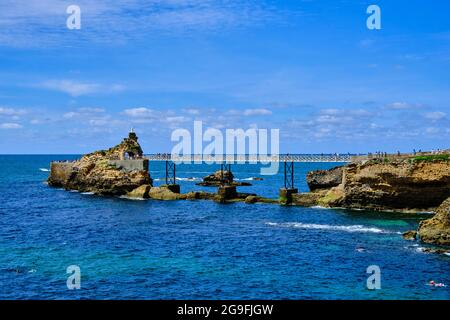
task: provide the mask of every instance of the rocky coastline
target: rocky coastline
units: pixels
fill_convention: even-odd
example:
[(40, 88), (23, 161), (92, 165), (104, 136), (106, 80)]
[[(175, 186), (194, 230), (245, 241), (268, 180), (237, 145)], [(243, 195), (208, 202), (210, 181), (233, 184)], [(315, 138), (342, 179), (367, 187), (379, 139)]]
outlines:
[[(292, 194), (292, 202), (288, 205), (307, 206), (319, 206), (331, 208), (361, 209), (396, 212), (434, 212), (435, 216), (421, 222), (419, 228), (405, 233), (404, 238), (410, 240), (419, 239), (426, 243), (441, 246), (450, 246), (450, 158), (449, 153), (441, 155), (427, 155), (403, 157), (390, 157), (371, 159), (357, 159), (351, 163), (327, 170), (320, 170), (307, 173), (307, 182), (311, 192)], [(148, 170), (148, 160), (144, 159), (142, 149), (134, 132), (130, 132), (129, 136), (116, 146), (107, 150), (98, 151), (88, 154), (73, 162), (52, 162), (48, 182), (49, 186), (58, 187), (103, 195), (110, 195), (131, 198), (162, 200), (211, 200), (219, 203), (242, 202), (250, 204), (258, 203), (287, 204), (281, 199), (270, 199), (250, 193), (237, 192), (235, 187), (251, 184), (235, 182), (233, 174), (228, 171), (218, 171), (205, 177), (200, 185), (219, 187), (217, 192), (198, 191), (181, 194), (179, 184), (154, 186)]]
[(441, 246), (450, 246), (450, 159), (449, 152), (437, 155), (427, 154), (418, 156), (388, 157), (355, 161), (345, 166), (311, 172), (307, 176), (307, 181), (311, 192), (294, 194), (293, 199), (293, 205), (310, 206), (320, 206), (332, 208), (363, 209), (381, 211), (416, 213), (420, 212), (433, 212), (435, 216), (421, 222), (418, 230), (406, 231), (403, 238), (410, 240), (419, 239), (423, 242)]

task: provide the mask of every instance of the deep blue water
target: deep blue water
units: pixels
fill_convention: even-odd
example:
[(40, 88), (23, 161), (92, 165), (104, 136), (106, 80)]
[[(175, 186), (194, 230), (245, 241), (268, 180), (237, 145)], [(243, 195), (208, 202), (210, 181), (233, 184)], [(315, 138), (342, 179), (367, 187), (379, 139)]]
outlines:
[[(222, 205), (207, 201), (140, 201), (81, 194), (48, 187), (44, 182), (49, 174), (41, 169), (48, 169), (50, 160), (71, 159), (75, 156), (0, 156), (0, 299), (277, 299), (450, 299), (449, 287), (433, 289), (425, 284), (431, 279), (450, 285), (450, 257), (420, 252), (419, 243), (404, 241), (399, 233), (417, 227), (420, 217), (414, 216), (316, 208), (285, 207), (263, 204), (248, 205), (241, 203)], [(240, 189), (276, 198), (282, 180), (282, 174), (251, 182), (255, 185)], [(177, 169), (180, 178), (195, 177), (200, 178), (216, 170), (219, 166), (199, 165), (179, 165)], [(366, 288), (366, 267), (377, 264), (381, 269), (381, 290), (371, 291)], [(301, 191), (306, 191), (305, 175), (308, 170), (330, 167), (334, 164), (312, 164), (296, 164), (296, 182)], [(81, 290), (67, 290), (66, 267), (77, 264), (81, 269)], [(233, 170), (238, 179), (259, 176), (259, 167), (255, 165), (234, 165)], [(162, 182), (164, 163), (151, 163), (151, 173), (156, 185)], [(204, 189), (189, 181), (180, 181), (182, 192)]]

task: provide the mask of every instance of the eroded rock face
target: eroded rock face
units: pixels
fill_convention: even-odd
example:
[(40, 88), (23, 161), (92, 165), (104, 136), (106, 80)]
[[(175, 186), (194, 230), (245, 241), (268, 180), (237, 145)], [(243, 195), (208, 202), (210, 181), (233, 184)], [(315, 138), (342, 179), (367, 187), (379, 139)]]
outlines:
[(348, 165), (345, 170), (343, 183), (344, 197), (339, 205), (346, 207), (381, 209), (419, 209), (427, 210), (439, 206), (444, 200), (450, 196), (450, 165), (447, 161), (437, 162), (425, 162), (401, 161), (385, 163), (380, 161), (370, 161), (363, 164), (358, 163)]
[(343, 167), (337, 167), (327, 170), (321, 170), (313, 171), (308, 173), (306, 179), (308, 185), (311, 191), (328, 188), (335, 187), (342, 183)]
[[(149, 160), (139, 159), (142, 155), (142, 150), (134, 133), (132, 131), (129, 137), (124, 139), (120, 144), (108, 150), (97, 151), (86, 155), (80, 159), (72, 162), (51, 162), (51, 171), (48, 180), (49, 186), (61, 187), (72, 190), (78, 190), (82, 192), (93, 192), (97, 194), (114, 195), (124, 195), (143, 185), (151, 185), (152, 183), (148, 170), (123, 170), (110, 163), (111, 160), (145, 161)], [(142, 168), (148, 168), (148, 166), (143, 165)]]
[[(310, 173), (308, 177), (312, 192), (306, 195), (300, 195), (297, 201), (299, 205), (320, 205), (332, 207), (358, 208), (378, 210), (427, 211), (432, 210), (439, 206), (444, 200), (450, 196), (450, 163), (446, 161), (414, 161), (410, 159), (386, 160), (378, 159), (368, 161), (352, 163), (344, 167)], [(338, 183), (340, 178), (342, 183)]]
[(418, 230), (418, 234), (421, 240), (421, 241), (432, 244), (450, 246), (450, 198), (448, 198), (440, 205), (436, 211), (435, 215), (431, 218), (427, 220), (422, 221), (419, 226)]

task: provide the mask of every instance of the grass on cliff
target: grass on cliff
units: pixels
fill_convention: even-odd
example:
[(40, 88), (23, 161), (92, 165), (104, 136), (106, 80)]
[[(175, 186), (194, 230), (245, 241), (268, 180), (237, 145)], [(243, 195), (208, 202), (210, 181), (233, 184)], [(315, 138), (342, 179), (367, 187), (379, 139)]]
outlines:
[(425, 162), (442, 161), (449, 161), (450, 159), (450, 155), (448, 154), (439, 154), (437, 155), (431, 155), (417, 156), (413, 158), (413, 161), (417, 162), (421, 161)]

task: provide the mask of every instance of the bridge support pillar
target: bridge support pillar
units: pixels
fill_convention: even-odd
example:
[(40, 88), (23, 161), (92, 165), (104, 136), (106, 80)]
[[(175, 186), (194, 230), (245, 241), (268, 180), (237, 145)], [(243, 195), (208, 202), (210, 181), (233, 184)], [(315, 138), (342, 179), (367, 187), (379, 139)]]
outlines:
[(281, 205), (288, 205), (292, 203), (293, 195), (294, 194), (298, 193), (298, 189), (296, 188), (287, 189), (285, 188), (280, 188), (279, 193), (279, 201)]
[(166, 187), (171, 191), (175, 193), (180, 193), (180, 185), (176, 184), (176, 164), (173, 162), (167, 160), (166, 163), (166, 178), (165, 176)]
[(281, 205), (288, 205), (292, 203), (292, 195), (298, 193), (298, 189), (294, 187), (294, 163), (293, 161), (289, 162), (285, 161), (284, 164), (284, 188), (279, 189), (279, 201)]
[(180, 189), (180, 185), (178, 184), (167, 184), (165, 187), (174, 193), (178, 193), (179, 194), (181, 190)]
[(237, 193), (236, 186), (223, 185), (218, 188), (218, 192), (217, 199), (218, 202), (223, 203), (227, 200), (235, 199), (237, 197)]
[(232, 181), (230, 181), (224, 177), (224, 172), (227, 171), (228, 171), (230, 175), (232, 174), (231, 171), (231, 164), (221, 164), (221, 184), (222, 186), (227, 185), (231, 182)]

